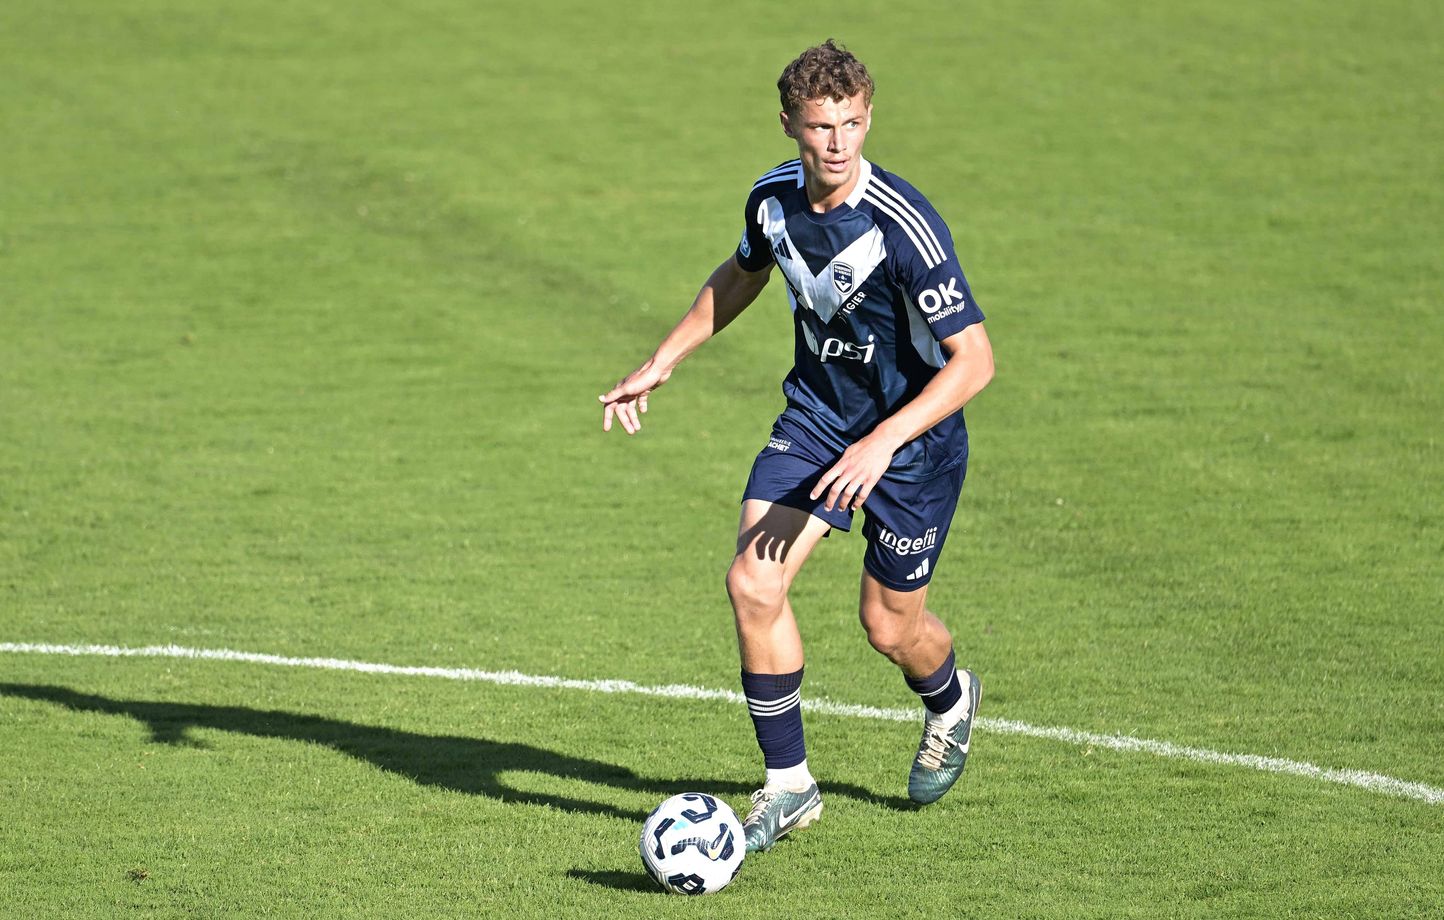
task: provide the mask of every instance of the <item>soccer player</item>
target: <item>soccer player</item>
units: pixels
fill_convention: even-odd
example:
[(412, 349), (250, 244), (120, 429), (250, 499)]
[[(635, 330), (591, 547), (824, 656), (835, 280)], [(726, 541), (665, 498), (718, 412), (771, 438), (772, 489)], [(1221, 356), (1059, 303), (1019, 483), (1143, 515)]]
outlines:
[(908, 780), (909, 797), (922, 804), (936, 801), (956, 782), (965, 765), (981, 686), (976, 674), (956, 668), (950, 632), (924, 604), (963, 484), (969, 448), (962, 408), (994, 374), (991, 346), (944, 221), (917, 189), (861, 156), (872, 118), (873, 82), (862, 62), (830, 39), (789, 63), (779, 81), (782, 131), (797, 144), (798, 157), (762, 174), (747, 197), (741, 243), (707, 279), (689, 310), (647, 361), (602, 396), (604, 431), (617, 421), (629, 435), (639, 431), (650, 393), (662, 385), (684, 358), (752, 304), (776, 267), (785, 281), (795, 329), (795, 365), (782, 384), (786, 406), (754, 464), (743, 494), (739, 536), (725, 583), (734, 611), (742, 667), (741, 682), (767, 772), (744, 822), (748, 851), (768, 850), (779, 838), (818, 819), (823, 801), (807, 765), (800, 705), (804, 649), (787, 591), (812, 550), (833, 529), (850, 530), (855, 510), (865, 511), (859, 618), (871, 645), (898, 666), (925, 708), (924, 730)]

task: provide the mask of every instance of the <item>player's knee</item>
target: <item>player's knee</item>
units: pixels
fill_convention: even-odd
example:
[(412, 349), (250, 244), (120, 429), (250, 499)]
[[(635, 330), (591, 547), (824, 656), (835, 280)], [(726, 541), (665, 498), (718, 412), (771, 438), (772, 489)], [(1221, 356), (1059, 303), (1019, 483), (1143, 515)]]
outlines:
[(861, 608), (860, 619), (868, 640), (874, 649), (892, 660), (904, 653), (917, 641), (918, 631), (917, 617), (891, 610), (882, 606), (865, 605)]
[(726, 575), (726, 589), (739, 618), (780, 612), (786, 593), (781, 572), (776, 566), (755, 566), (744, 556), (737, 556)]
[(903, 632), (890, 626), (875, 626), (869, 627), (865, 625), (866, 633), (870, 645), (877, 651), (890, 659), (897, 657), (907, 646)]

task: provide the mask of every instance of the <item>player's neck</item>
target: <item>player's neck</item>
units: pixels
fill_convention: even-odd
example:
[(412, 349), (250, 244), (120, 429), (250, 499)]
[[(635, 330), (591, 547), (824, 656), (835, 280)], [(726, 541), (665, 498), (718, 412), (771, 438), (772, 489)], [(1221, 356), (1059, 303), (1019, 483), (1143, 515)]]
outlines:
[(857, 186), (861, 176), (861, 169), (855, 171), (851, 178), (844, 185), (828, 187), (817, 182), (811, 175), (805, 175), (805, 186), (811, 210), (817, 213), (826, 213), (844, 204)]

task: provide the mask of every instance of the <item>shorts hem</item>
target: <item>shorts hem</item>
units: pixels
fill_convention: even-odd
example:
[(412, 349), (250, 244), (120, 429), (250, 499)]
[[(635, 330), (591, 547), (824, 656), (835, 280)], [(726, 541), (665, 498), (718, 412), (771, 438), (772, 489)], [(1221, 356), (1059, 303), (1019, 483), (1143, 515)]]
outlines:
[(897, 581), (890, 577), (878, 572), (866, 556), (863, 565), (865, 571), (877, 581), (892, 590), (902, 592), (911, 592), (921, 589), (931, 582), (932, 572), (920, 578), (910, 581)]
[(824, 522), (831, 528), (850, 533), (851, 527), (851, 521), (840, 523), (830, 519), (825, 514), (819, 513), (822, 509), (815, 503), (798, 499), (789, 500), (788, 496), (770, 498), (755, 494), (746, 493), (741, 497), (741, 502), (752, 500), (762, 501), (804, 512), (815, 518)]

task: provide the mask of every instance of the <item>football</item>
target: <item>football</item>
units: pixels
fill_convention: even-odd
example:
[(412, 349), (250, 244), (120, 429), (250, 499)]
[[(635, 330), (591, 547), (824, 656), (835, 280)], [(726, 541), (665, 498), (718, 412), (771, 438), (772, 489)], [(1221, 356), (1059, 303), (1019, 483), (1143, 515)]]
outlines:
[(725, 802), (704, 793), (684, 793), (665, 800), (648, 816), (643, 825), (640, 843), (642, 861), (650, 876), (666, 891), (679, 894), (698, 895), (715, 893), (729, 884), (740, 871), (745, 854), (745, 836), (736, 814)]

